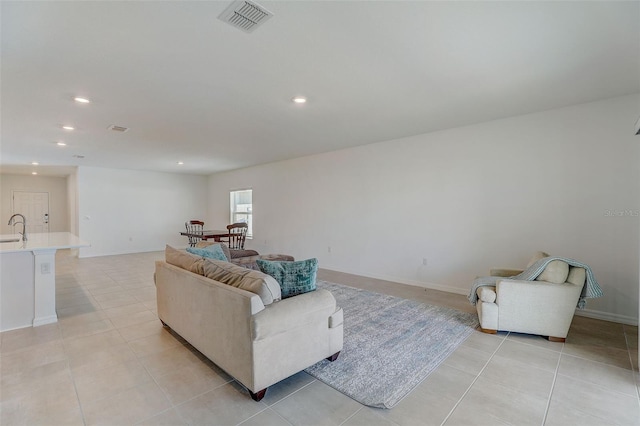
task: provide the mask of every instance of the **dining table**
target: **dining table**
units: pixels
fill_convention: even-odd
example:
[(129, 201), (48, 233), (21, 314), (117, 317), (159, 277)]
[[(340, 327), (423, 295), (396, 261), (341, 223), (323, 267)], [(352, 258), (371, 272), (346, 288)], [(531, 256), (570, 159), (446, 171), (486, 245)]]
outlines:
[(199, 238), (203, 240), (213, 239), (215, 241), (220, 241), (220, 239), (228, 236), (230, 232), (226, 229), (224, 230), (207, 230), (192, 232), (180, 232), (180, 235), (191, 237)]

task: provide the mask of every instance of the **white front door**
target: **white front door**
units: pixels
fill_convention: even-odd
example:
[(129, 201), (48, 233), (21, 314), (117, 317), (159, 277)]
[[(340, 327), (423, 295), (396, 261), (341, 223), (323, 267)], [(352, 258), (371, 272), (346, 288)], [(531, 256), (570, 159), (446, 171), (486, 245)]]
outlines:
[[(19, 213), (25, 216), (26, 220), (26, 229), (27, 235), (30, 233), (44, 233), (49, 232), (49, 193), (43, 192), (13, 191), (13, 213)], [(15, 232), (21, 232), (21, 225), (16, 225)]]

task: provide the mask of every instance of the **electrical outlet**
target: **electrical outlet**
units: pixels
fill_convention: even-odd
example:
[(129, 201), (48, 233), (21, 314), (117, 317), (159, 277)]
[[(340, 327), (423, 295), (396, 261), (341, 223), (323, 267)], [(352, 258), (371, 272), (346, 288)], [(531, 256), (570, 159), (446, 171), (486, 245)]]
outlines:
[(427, 258), (426, 257), (422, 259), (422, 264), (423, 266), (427, 266), (428, 264)]
[(51, 264), (49, 263), (42, 263), (41, 266), (41, 274), (50, 274), (51, 272)]
[(331, 253), (331, 246), (328, 246), (328, 253)]

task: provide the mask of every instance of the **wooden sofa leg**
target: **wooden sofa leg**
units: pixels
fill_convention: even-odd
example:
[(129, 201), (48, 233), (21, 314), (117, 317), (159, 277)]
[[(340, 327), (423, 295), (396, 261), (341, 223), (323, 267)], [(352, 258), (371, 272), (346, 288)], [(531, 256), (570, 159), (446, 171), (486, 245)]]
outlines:
[(340, 353), (340, 351), (337, 352), (329, 357), (326, 358), (327, 360), (331, 362), (335, 361), (338, 357)]
[(266, 388), (264, 389), (259, 391), (255, 393), (249, 391), (250, 394), (252, 399), (257, 402), (261, 401), (265, 395), (267, 390)]
[(550, 342), (557, 342), (564, 343), (566, 340), (566, 338), (562, 338), (558, 337), (549, 336), (547, 337)]
[(496, 334), (497, 332), (497, 330), (481, 328), (480, 329), (483, 333), (492, 334)]

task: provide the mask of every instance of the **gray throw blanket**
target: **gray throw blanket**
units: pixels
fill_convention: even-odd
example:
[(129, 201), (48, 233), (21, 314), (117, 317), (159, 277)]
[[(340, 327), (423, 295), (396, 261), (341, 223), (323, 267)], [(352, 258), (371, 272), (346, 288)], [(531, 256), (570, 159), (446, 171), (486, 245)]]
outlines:
[(477, 302), (477, 289), (482, 286), (495, 286), (498, 280), (505, 279), (522, 280), (531, 281), (536, 279), (544, 270), (551, 261), (558, 260), (563, 261), (572, 266), (586, 269), (586, 282), (583, 288), (578, 302), (577, 307), (581, 309), (585, 308), (587, 298), (595, 298), (603, 296), (603, 292), (595, 278), (593, 273), (590, 267), (582, 263), (572, 259), (560, 257), (547, 257), (539, 260), (532, 265), (520, 274), (510, 277), (497, 277), (493, 276), (476, 278), (473, 283), (471, 291), (468, 297), (469, 300), (474, 306)]

